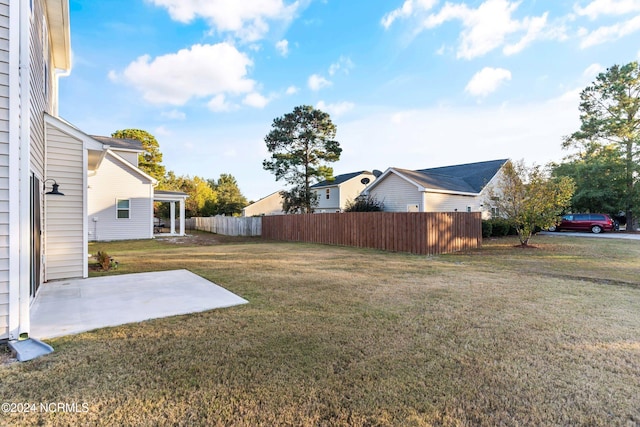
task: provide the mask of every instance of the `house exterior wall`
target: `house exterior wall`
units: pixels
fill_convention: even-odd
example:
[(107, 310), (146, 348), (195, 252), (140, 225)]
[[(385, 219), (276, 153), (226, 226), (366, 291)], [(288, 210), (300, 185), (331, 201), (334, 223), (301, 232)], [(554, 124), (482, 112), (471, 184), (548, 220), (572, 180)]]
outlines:
[[(316, 213), (332, 213), (344, 211), (348, 203), (354, 201), (367, 186), (360, 181), (365, 177), (369, 178), (369, 182), (375, 181), (375, 176), (370, 173), (364, 173), (337, 185), (331, 186), (321, 187), (315, 190), (318, 195), (318, 205), (315, 210)], [(326, 189), (330, 190), (328, 199), (326, 198)]]
[(9, 0), (0, 0), (0, 339), (8, 338), (9, 328), (9, 276), (10, 272), (9, 217), (9, 207), (11, 201), (9, 197), (9, 158), (10, 136), (10, 99), (9, 95), (10, 63), (9, 53), (10, 49), (10, 35)]
[(423, 211), (423, 198), (422, 194), (415, 185), (410, 183), (393, 173), (390, 173), (372, 189), (369, 193), (372, 197), (383, 203), (385, 212), (407, 212), (410, 205), (418, 205), (418, 211)]
[(452, 212), (456, 211), (461, 212), (466, 212), (468, 207), (470, 206), (472, 212), (479, 212), (481, 202), (478, 201), (478, 197), (474, 196), (470, 196), (451, 194), (425, 192), (425, 212)]
[(138, 167), (138, 153), (125, 151), (120, 151), (116, 149), (112, 148), (111, 149), (112, 151), (117, 153), (120, 156), (133, 165), (137, 167)]
[[(318, 196), (317, 198), (318, 202), (317, 207), (313, 210), (317, 213), (326, 213), (324, 212), (333, 213), (341, 211), (340, 199), (341, 200), (340, 194), (341, 190), (339, 186), (328, 186), (319, 188), (314, 190)], [(329, 198), (327, 198), (327, 190), (329, 190), (328, 194)]]
[(44, 168), (45, 159), (44, 124), (43, 112), (52, 113), (53, 105), (54, 82), (52, 61), (48, 35), (46, 28), (44, 0), (34, 0), (31, 16), (30, 46), (30, 59), (29, 63), (30, 81), (30, 93), (29, 100), (30, 112), (29, 116), (31, 124), (30, 129), (31, 145), (31, 169), (42, 181), (45, 173)]
[(257, 201), (249, 205), (243, 209), (243, 216), (247, 217), (267, 215), (283, 215), (282, 207), (283, 199), (279, 192), (276, 192)]
[(46, 130), (47, 177), (54, 177), (64, 195), (63, 197), (53, 195), (45, 196), (44, 200), (46, 216), (44, 225), (45, 281), (85, 276), (85, 267), (87, 260), (87, 251), (84, 240), (84, 189), (86, 185), (86, 160), (82, 141), (47, 123)]
[(492, 215), (491, 208), (492, 208), (491, 203), (489, 196), (492, 189), (497, 197), (502, 197), (502, 192), (498, 189), (496, 187), (500, 182), (503, 178), (504, 174), (501, 168), (487, 184), (483, 189), (478, 198), (478, 203), (484, 205), (480, 207), (483, 219), (491, 219)]
[[(144, 239), (153, 238), (153, 186), (148, 179), (138, 174), (108, 152), (101, 164), (96, 174), (88, 178), (89, 193), (88, 198), (88, 226), (89, 240), (100, 241), (111, 240)], [(117, 218), (116, 202), (118, 199), (129, 200), (129, 218)]]
[(341, 210), (344, 210), (349, 202), (351, 202), (355, 200), (369, 184), (364, 185), (361, 181), (364, 177), (369, 178), (369, 183), (371, 183), (375, 180), (375, 176), (372, 174), (361, 174), (356, 177), (340, 185), (340, 189), (339, 193), (340, 199), (340, 206)]

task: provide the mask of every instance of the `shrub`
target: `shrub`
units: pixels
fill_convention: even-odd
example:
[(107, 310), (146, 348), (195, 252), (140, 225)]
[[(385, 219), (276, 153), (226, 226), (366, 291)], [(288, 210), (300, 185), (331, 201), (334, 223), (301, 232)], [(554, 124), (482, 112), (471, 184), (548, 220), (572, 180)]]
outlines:
[[(485, 228), (490, 226), (490, 237), (502, 237), (510, 235), (516, 235), (517, 231), (512, 223), (508, 220), (501, 218), (495, 218), (487, 221), (483, 221), (483, 237), (485, 232)], [(487, 225), (485, 226), (485, 222)]]
[(95, 257), (99, 265), (102, 269), (102, 270), (106, 271), (110, 270), (111, 267), (113, 262), (112, 259), (106, 252), (102, 251), (98, 251)]
[(487, 238), (492, 236), (493, 227), (492, 226), (492, 222), (489, 220), (483, 220), (482, 223), (482, 234), (483, 238)]
[(371, 196), (370, 194), (366, 196), (358, 196), (355, 200), (347, 202), (344, 212), (376, 212), (383, 211), (384, 203)]

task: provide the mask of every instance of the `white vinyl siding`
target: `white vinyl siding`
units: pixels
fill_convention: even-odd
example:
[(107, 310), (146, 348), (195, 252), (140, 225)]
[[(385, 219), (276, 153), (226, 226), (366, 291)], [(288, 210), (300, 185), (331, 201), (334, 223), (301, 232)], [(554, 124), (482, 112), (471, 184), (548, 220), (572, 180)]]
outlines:
[[(83, 142), (65, 133), (47, 123), (47, 174), (45, 178), (55, 180), (64, 196), (46, 195), (44, 199), (45, 209), (45, 245), (44, 249), (45, 257), (45, 280), (52, 280), (79, 277), (83, 276), (87, 250), (84, 244), (84, 212), (83, 201), (85, 165), (83, 163)], [(48, 192), (53, 182), (50, 181), (45, 184)]]
[[(153, 237), (153, 187), (148, 178), (138, 173), (108, 152), (101, 164), (96, 174), (88, 178), (89, 189), (88, 200), (88, 208), (89, 240), (103, 241), (108, 240), (145, 239)], [(117, 218), (116, 200), (129, 200), (129, 219)]]
[[(321, 187), (317, 189), (319, 203), (315, 212), (326, 213), (333, 213), (339, 211), (343, 211), (346, 207), (348, 203), (354, 201), (359, 196), (366, 186), (360, 181), (366, 177), (372, 183), (376, 177), (369, 173), (363, 173), (337, 185), (328, 187)], [(329, 198), (326, 197), (328, 189), (329, 191)]]
[(480, 207), (481, 202), (478, 202), (477, 197), (460, 195), (436, 193), (426, 193), (426, 211), (431, 212), (452, 212), (456, 211), (461, 212), (467, 212), (467, 207), (471, 205), (471, 210), (477, 212)]
[(114, 152), (133, 165), (137, 167), (138, 167), (138, 153), (133, 152), (121, 151), (112, 148), (113, 153)]
[(283, 215), (282, 207), (283, 199), (279, 192), (276, 192), (257, 201), (249, 205), (243, 209), (243, 216), (247, 217), (267, 215)]
[(364, 178), (368, 178), (370, 183), (375, 180), (375, 176), (372, 174), (366, 173), (368, 174), (361, 174), (354, 178), (345, 182), (340, 185), (339, 193), (340, 199), (339, 204), (342, 211), (346, 208), (347, 203), (354, 201), (362, 192), (367, 186), (360, 181)]
[(423, 206), (422, 194), (418, 189), (418, 187), (393, 173), (390, 173), (371, 190), (370, 195), (384, 204), (384, 211), (389, 212), (407, 212), (407, 205), (419, 205), (422, 212)]
[(9, 172), (9, 74), (9, 0), (0, 0), (0, 339), (8, 338), (9, 290), (9, 226), (8, 222), (9, 212), (9, 190), (8, 186)]
[(49, 55), (50, 50), (43, 42), (50, 43), (45, 38), (47, 33), (43, 27), (46, 22), (44, 18), (44, 0), (33, 0), (33, 13), (31, 19), (30, 48), (30, 62), (29, 66), (30, 78), (30, 100), (31, 144), (31, 169), (39, 177), (44, 176), (44, 159), (45, 155), (44, 130), (44, 119), (43, 112), (51, 113), (52, 101), (51, 97), (53, 80), (52, 76), (53, 72)]
[[(318, 212), (330, 212), (332, 213), (340, 210), (340, 191), (338, 186), (333, 186), (329, 187), (323, 187), (315, 190), (318, 195), (318, 204), (314, 211)], [(326, 198), (328, 194), (329, 198)]]

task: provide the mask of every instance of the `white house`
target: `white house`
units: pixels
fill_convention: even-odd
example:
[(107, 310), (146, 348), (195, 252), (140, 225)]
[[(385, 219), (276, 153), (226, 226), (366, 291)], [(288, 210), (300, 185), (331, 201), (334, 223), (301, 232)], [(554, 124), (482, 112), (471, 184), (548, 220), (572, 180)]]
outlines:
[[(73, 161), (65, 165), (64, 146), (56, 146), (56, 129), (50, 126), (57, 114), (58, 75), (71, 69), (69, 14), (67, 0), (40, 0), (26, 1), (0, 0), (0, 106), (0, 339), (16, 340), (28, 336), (30, 326), (29, 306), (44, 278), (58, 275), (60, 258), (80, 247), (82, 240), (83, 173), (77, 173), (95, 156), (89, 152), (95, 147), (90, 141), (75, 140)], [(68, 259), (71, 268), (81, 275), (84, 267), (74, 259)], [(44, 193), (53, 191), (54, 183), (65, 196)], [(62, 247), (61, 242), (69, 243), (67, 239), (71, 241), (72, 251)], [(86, 249), (79, 249), (83, 257), (86, 264)]]
[(270, 215), (284, 215), (285, 213), (282, 209), (283, 202), (284, 200), (279, 191), (271, 194), (243, 208), (242, 212), (242, 216), (246, 217)]
[(92, 137), (101, 142), (107, 147), (105, 156), (99, 168), (89, 173), (88, 182), (88, 208), (87, 213), (89, 225), (88, 235), (90, 240), (99, 240), (97, 241), (153, 238), (153, 216), (154, 188), (158, 181), (138, 168), (138, 155), (144, 151), (142, 144), (138, 141), (97, 136)]
[[(152, 237), (154, 180), (137, 168), (137, 149), (113, 143), (113, 147), (90, 136), (58, 117), (58, 78), (71, 70), (69, 0), (32, 0), (28, 1), (0, 0), (0, 129), (0, 339), (17, 345), (34, 340), (17, 341), (30, 337), (30, 305), (44, 281), (88, 276), (87, 253), (89, 234), (96, 227), (89, 220), (90, 187), (114, 192), (111, 197), (114, 208), (109, 210), (114, 217), (129, 215), (129, 225), (140, 219), (140, 237)], [(168, 196), (172, 203), (180, 202), (182, 214), (185, 194)], [(126, 238), (130, 238), (139, 231), (126, 232)], [(91, 210), (97, 218), (102, 213)], [(116, 227), (122, 229), (123, 222)]]
[(374, 182), (364, 192), (384, 204), (384, 211), (393, 212), (483, 212), (485, 217), (489, 215), (489, 207), (484, 205), (488, 188), (497, 183), (502, 169), (508, 159), (497, 160), (417, 170), (409, 170), (397, 168), (389, 168)]
[(359, 171), (335, 176), (332, 180), (325, 180), (310, 187), (317, 195), (318, 204), (314, 211), (316, 213), (330, 213), (343, 212), (349, 202), (355, 200), (369, 184), (373, 182), (376, 178), (373, 173), (366, 171)]

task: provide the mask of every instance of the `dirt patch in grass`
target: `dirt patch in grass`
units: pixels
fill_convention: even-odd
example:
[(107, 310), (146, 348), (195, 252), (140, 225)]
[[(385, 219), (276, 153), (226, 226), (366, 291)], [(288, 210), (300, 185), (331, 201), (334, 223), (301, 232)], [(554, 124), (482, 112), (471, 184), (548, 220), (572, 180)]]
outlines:
[(11, 350), (6, 343), (0, 343), (0, 366), (8, 365), (12, 363), (16, 362), (16, 360), (13, 356), (13, 354)]

